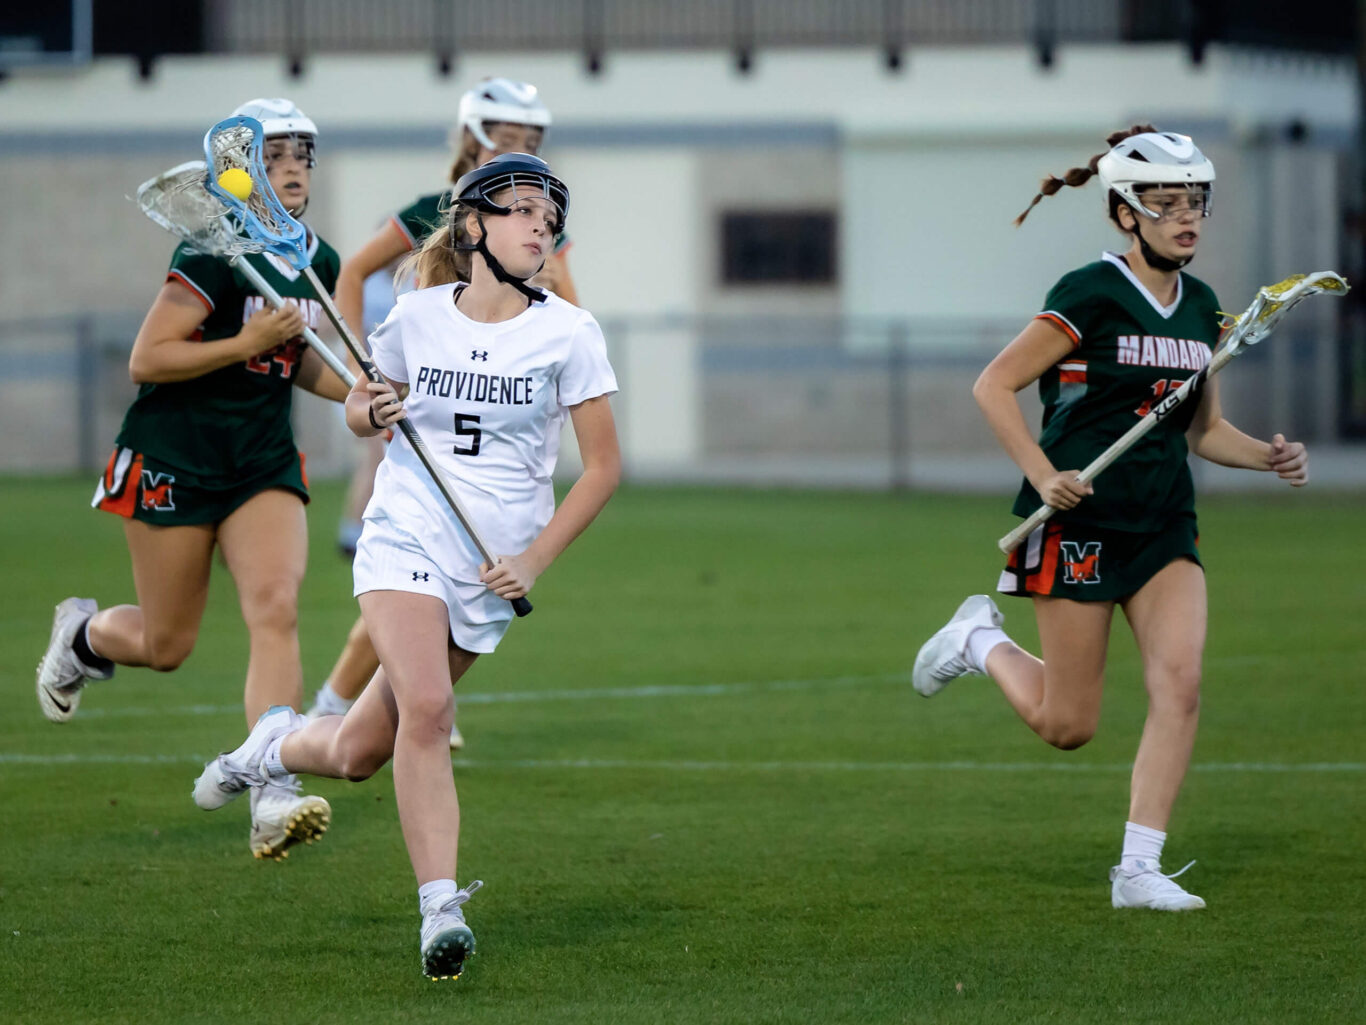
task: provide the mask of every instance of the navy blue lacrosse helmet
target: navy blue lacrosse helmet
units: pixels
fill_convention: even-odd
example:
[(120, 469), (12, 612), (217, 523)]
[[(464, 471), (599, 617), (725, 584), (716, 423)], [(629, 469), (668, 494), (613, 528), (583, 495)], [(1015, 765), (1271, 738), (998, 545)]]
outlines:
[(552, 173), (548, 164), (539, 157), (524, 153), (507, 153), (496, 156), (484, 164), (466, 173), (453, 185), (452, 196), (455, 202), (479, 211), (497, 215), (507, 215), (510, 207), (495, 203), (491, 196), (510, 187), (519, 193), (514, 200), (527, 197), (519, 191), (525, 189), (528, 194), (548, 198), (555, 206), (559, 214), (554, 232), (562, 232), (568, 212), (570, 199), (568, 187)]

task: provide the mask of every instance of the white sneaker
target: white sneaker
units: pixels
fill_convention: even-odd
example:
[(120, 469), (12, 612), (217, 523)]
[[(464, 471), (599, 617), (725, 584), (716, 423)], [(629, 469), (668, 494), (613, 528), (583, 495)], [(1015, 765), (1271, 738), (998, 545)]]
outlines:
[(1194, 861), (1169, 876), (1161, 873), (1157, 864), (1150, 864), (1144, 861), (1136, 861), (1131, 871), (1119, 866), (1112, 868), (1109, 876), (1112, 883), (1112, 906), (1116, 908), (1143, 908), (1164, 911), (1181, 911), (1201, 909), (1207, 907), (1203, 899), (1186, 891), (1172, 880), (1194, 865)]
[(912, 682), (916, 691), (925, 697), (932, 697), (957, 677), (971, 673), (980, 674), (986, 670), (972, 662), (968, 647), (968, 639), (973, 630), (982, 627), (1001, 627), (1004, 618), (989, 595), (980, 594), (971, 596), (963, 602), (948, 623), (931, 637), (919, 650), (912, 672)]
[(99, 609), (95, 600), (71, 597), (59, 603), (55, 609), (49, 644), (37, 667), (36, 690), (41, 710), (50, 721), (61, 723), (69, 721), (75, 713), (80, 701), (82, 689), (88, 680), (106, 680), (113, 676), (112, 670), (105, 672), (92, 670), (78, 659), (72, 647), (77, 629)]
[(454, 751), (458, 751), (463, 749), (465, 742), (457, 724), (453, 721), (450, 734), (449, 743), (450, 750)]
[(250, 841), (250, 848), (254, 858), (280, 860), (288, 857), (289, 849), (300, 842), (311, 845), (323, 836), (330, 824), (331, 811), (328, 802), (321, 797), (300, 794), (301, 784), (295, 775), (283, 778), (270, 777), (264, 786), (254, 789)]
[(270, 743), (279, 736), (292, 732), (302, 727), (304, 720), (290, 706), (274, 706), (261, 716), (246, 740), (234, 751), (224, 753), (207, 763), (204, 770), (194, 783), (193, 797), (196, 804), (207, 811), (221, 808), (251, 788), (265, 786), (268, 781), (260, 764)]
[(475, 953), (475, 940), (472, 932), (465, 921), (462, 906), (484, 884), (479, 880), (475, 880), (441, 903), (434, 903), (422, 907), (423, 920), (420, 931), (420, 947), (423, 973), (434, 981), (459, 978), (466, 958)]

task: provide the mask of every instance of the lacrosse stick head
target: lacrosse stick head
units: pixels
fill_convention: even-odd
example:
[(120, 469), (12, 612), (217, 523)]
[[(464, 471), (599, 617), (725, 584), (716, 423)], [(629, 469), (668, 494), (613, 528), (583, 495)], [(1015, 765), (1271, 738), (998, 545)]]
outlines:
[(263, 247), (239, 232), (224, 204), (206, 189), (207, 167), (203, 161), (191, 161), (176, 166), (139, 185), (135, 198), (144, 214), (156, 224), (180, 238), (195, 251), (229, 259), (246, 253), (262, 251)]
[[(309, 266), (305, 228), (292, 217), (277, 197), (269, 181), (263, 155), (264, 131), (262, 123), (248, 116), (237, 115), (222, 120), (209, 129), (204, 138), (204, 148), (207, 173), (203, 187), (226, 208), (229, 219), (239, 233), (256, 243), (258, 249), (273, 253), (299, 271)], [(228, 169), (242, 170), (252, 178), (253, 187), (245, 199), (240, 199), (217, 183), (220, 177)]]
[(1256, 344), (1268, 335), (1279, 321), (1293, 306), (1310, 295), (1323, 294), (1342, 296), (1349, 291), (1349, 284), (1338, 274), (1327, 271), (1293, 275), (1275, 284), (1264, 286), (1259, 290), (1253, 302), (1236, 321), (1225, 343), (1230, 355), (1235, 355), (1244, 348)]

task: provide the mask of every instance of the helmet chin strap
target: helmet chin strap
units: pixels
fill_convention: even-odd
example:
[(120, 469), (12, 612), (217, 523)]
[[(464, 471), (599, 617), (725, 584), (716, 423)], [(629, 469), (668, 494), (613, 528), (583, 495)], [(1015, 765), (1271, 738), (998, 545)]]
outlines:
[(485, 263), (498, 281), (510, 285), (525, 296), (532, 303), (545, 301), (546, 296), (545, 292), (527, 285), (526, 281), (540, 271), (544, 265), (544, 261), (532, 274), (525, 277), (517, 277), (509, 273), (493, 255), (486, 245), (487, 232), (483, 220), (483, 212), (476, 214), (481, 236), (473, 249), (484, 258)]
[(1145, 260), (1153, 269), (1165, 272), (1178, 271), (1185, 267), (1193, 259), (1193, 255), (1180, 260), (1175, 260), (1162, 256), (1152, 249), (1139, 229), (1141, 215), (1135, 213), (1135, 223), (1134, 232), (1140, 243), (1140, 250)]

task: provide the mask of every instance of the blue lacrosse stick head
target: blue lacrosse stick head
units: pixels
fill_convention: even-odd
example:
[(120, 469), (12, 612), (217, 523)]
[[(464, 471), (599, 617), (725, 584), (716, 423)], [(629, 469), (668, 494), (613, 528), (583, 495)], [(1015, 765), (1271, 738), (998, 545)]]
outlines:
[[(237, 230), (300, 271), (310, 265), (305, 227), (293, 218), (277, 197), (269, 181), (263, 154), (264, 128), (255, 118), (238, 115), (221, 120), (209, 129), (204, 138), (205, 157), (208, 170), (205, 186), (210, 193), (224, 204)], [(241, 200), (218, 184), (217, 177), (225, 168), (221, 154), (226, 135), (241, 135), (242, 129), (250, 133), (250, 142), (241, 153), (253, 183), (252, 192), (247, 200)], [(233, 148), (238, 149), (241, 143), (234, 143)]]

